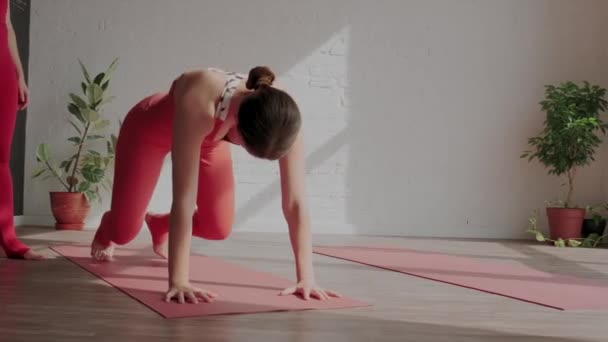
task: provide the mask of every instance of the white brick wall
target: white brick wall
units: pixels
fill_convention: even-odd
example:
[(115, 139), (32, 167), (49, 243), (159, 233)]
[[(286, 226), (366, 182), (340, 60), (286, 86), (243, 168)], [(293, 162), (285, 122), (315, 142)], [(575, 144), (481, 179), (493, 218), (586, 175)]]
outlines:
[[(59, 148), (65, 135), (65, 95), (78, 87), (77, 57), (99, 71), (117, 55), (122, 59), (112, 87), (117, 98), (105, 115), (120, 119), (135, 102), (149, 93), (167, 89), (172, 79), (184, 70), (211, 66), (246, 72), (252, 65), (267, 64), (275, 69), (298, 100), (305, 116), (305, 134), (308, 153), (307, 188), (315, 232), (352, 232), (372, 234), (431, 236), (520, 237), (529, 212), (556, 194), (557, 180), (547, 176), (541, 168), (518, 159), (528, 137), (540, 129), (543, 118), (537, 111), (544, 84), (567, 80), (608, 81), (600, 76), (606, 58), (600, 44), (603, 1), (521, 0), (468, 1), (436, 0), (353, 1), (347, 0), (280, 1), (110, 0), (32, 0), (30, 78), (32, 97), (28, 127), (28, 156), (41, 139)], [(236, 230), (285, 231), (280, 209), (277, 165), (253, 159), (235, 149), (238, 218)], [(600, 201), (601, 161), (581, 174), (578, 194), (581, 203)], [(49, 215), (47, 192), (52, 184), (26, 184), (26, 215)], [(169, 208), (170, 181), (167, 164), (150, 207), (156, 211)], [(95, 225), (108, 202), (94, 211), (89, 224)], [(30, 173), (34, 161), (30, 156), (26, 168)]]

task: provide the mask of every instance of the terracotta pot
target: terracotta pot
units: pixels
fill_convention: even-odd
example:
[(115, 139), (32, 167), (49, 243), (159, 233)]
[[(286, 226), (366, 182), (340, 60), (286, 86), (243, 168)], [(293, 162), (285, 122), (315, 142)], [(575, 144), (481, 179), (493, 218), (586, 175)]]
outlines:
[(581, 208), (546, 208), (549, 224), (550, 235), (551, 239), (556, 240), (560, 238), (564, 240), (571, 239), (577, 239), (581, 238), (582, 227), (586, 212), (586, 210)]
[(84, 229), (85, 221), (90, 209), (90, 206), (87, 199), (83, 193), (57, 192), (50, 192), (51, 208), (56, 221), (55, 228), (58, 230), (80, 230)]

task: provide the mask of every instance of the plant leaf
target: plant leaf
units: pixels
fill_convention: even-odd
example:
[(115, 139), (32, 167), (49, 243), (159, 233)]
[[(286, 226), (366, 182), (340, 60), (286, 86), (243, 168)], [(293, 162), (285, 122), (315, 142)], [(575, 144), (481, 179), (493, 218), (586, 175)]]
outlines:
[(97, 122), (99, 120), (100, 116), (98, 112), (96, 111), (90, 111), (90, 118), (91, 122)]
[(69, 103), (68, 106), (68, 111), (72, 114), (78, 117), (79, 115), (80, 117), (80, 111), (78, 106), (77, 105), (73, 103)]
[(582, 247), (586, 248), (590, 248), (593, 247), (593, 240), (588, 237), (584, 239), (582, 243)]
[(119, 58), (115, 58), (108, 68), (105, 73), (105, 75), (101, 83), (104, 84), (109, 81), (111, 75), (115, 70), (117, 66)]
[(105, 138), (105, 136), (101, 135), (89, 135), (88, 137), (87, 135), (87, 140), (97, 140)]
[(78, 187), (78, 192), (85, 192), (89, 190), (91, 186), (91, 183), (86, 181), (81, 183), (80, 183)]
[(101, 130), (106, 128), (110, 125), (110, 121), (108, 120), (102, 120), (98, 122), (93, 126), (94, 130)]
[(98, 103), (98, 107), (104, 104), (106, 104), (112, 102), (115, 98), (115, 96), (110, 96), (103, 98), (99, 104)]
[[(87, 94), (89, 101), (89, 103), (94, 104), (100, 101), (102, 97), (103, 93), (103, 90), (98, 84), (92, 83), (87, 87)], [(94, 109), (96, 108), (92, 108), (90, 109)]]
[(72, 93), (70, 93), (69, 96), (74, 103), (81, 109), (87, 109), (88, 107), (86, 101), (77, 95)]
[(43, 143), (38, 146), (36, 154), (36, 158), (38, 162), (45, 161), (43, 162), (48, 162), (48, 161), (50, 157), (50, 153), (48, 144)]
[(81, 143), (81, 141), (80, 137), (78, 137), (74, 136), (76, 137), (71, 137), (67, 139), (67, 140), (72, 142), (76, 144), (77, 145)]
[(116, 135), (112, 134), (111, 136), (111, 140), (113, 149), (113, 151), (116, 151), (117, 143), (117, 139), (118, 139)]
[(95, 201), (97, 199), (97, 195), (95, 191), (91, 190), (89, 190), (85, 192), (84, 193), (86, 197), (89, 202)]
[(32, 175), (33, 180), (34, 179), (39, 177), (47, 170), (46, 167), (40, 167), (42, 168), (35, 169)]
[(544, 242), (545, 240), (545, 239), (542, 233), (540, 232), (536, 232), (536, 240), (539, 242)]
[(87, 85), (83, 82), (81, 82), (81, 88), (84, 95), (86, 95), (86, 91)]
[(57, 166), (55, 165), (53, 165), (52, 170), (55, 175), (57, 178), (61, 178), (61, 177), (63, 174), (62, 170)]
[(65, 163), (65, 164), (63, 168), (66, 173), (68, 173), (70, 168), (71, 168), (72, 163), (74, 160), (75, 159), (70, 159), (63, 162)]
[(67, 160), (63, 161), (62, 161), (59, 167), (62, 169), (66, 169), (65, 168), (69, 161)]
[(574, 248), (581, 246), (582, 244), (583, 243), (577, 240), (569, 239), (568, 242), (568, 246), (571, 247), (576, 247)]
[(98, 118), (100, 117), (98, 112), (90, 109), (85, 109), (82, 111), (84, 119), (89, 122), (95, 122), (100, 119)]
[(94, 78), (93, 83), (98, 85), (101, 86), (101, 82), (105, 76), (105, 73), (101, 72), (103, 73), (100, 73)]
[(80, 108), (78, 108), (75, 104), (71, 103), (70, 103), (68, 107), (68, 111), (75, 116), (80, 123), (85, 124), (86, 122), (82, 115)]
[(98, 168), (103, 170), (102, 166), (102, 157), (99, 155), (90, 155), (91, 157), (90, 159), (93, 164)]
[(78, 61), (80, 65), (82, 72), (85, 78), (88, 83), (92, 83), (91, 82), (90, 76), (86, 68), (80, 59), (78, 59)]
[(84, 178), (88, 181), (92, 183), (98, 183), (103, 179), (104, 175), (104, 171), (94, 165), (85, 165), (87, 166), (83, 167), (81, 171)]

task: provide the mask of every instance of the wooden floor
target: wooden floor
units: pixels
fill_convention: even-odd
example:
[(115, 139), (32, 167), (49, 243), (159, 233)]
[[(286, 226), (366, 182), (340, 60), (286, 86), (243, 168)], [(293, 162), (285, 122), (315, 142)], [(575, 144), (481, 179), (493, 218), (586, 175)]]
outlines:
[[(25, 241), (55, 258), (44, 263), (0, 260), (0, 341), (219, 341), (223, 342), (240, 341), (333, 341), (450, 341), (523, 341), (527, 342), (608, 341), (608, 312), (564, 312), (484, 293), (315, 255), (316, 274), (321, 285), (372, 303), (373, 307), (342, 310), (258, 314), (174, 320), (167, 320), (76, 266), (42, 247), (54, 244), (89, 243), (92, 232), (60, 232), (39, 228), (20, 228), (19, 233)], [(511, 263), (523, 263), (545, 271), (555, 271), (608, 281), (608, 250), (559, 249), (530, 243), (510, 242), (339, 236), (316, 237), (316, 243), (378, 243), (483, 258)], [(227, 242), (195, 241), (195, 251), (224, 258), (253, 268), (293, 278), (293, 268), (287, 235), (235, 233)], [(135, 244), (147, 244), (146, 235)], [(575, 292), (563, 296), (577, 296)]]

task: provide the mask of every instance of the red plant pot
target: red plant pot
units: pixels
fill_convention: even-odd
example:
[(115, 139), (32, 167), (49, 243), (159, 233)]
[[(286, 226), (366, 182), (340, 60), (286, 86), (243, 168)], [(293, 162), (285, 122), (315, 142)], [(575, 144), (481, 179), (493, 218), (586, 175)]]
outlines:
[(80, 230), (84, 229), (85, 221), (90, 209), (89, 203), (86, 197), (83, 193), (73, 192), (50, 192), (51, 209), (56, 221), (55, 228), (58, 230)]
[(582, 227), (586, 212), (586, 210), (581, 208), (546, 208), (549, 224), (550, 238), (556, 240), (560, 238), (564, 240), (573, 239), (580, 239), (581, 235)]

